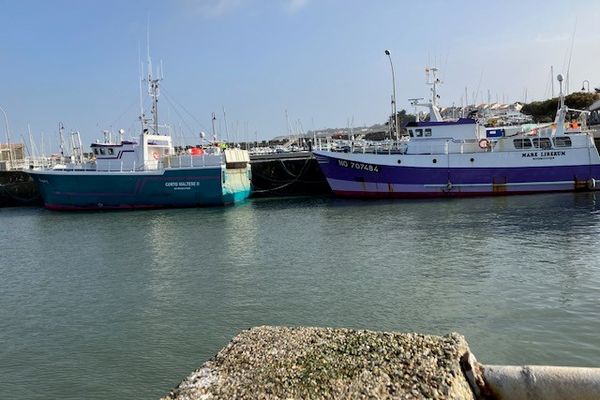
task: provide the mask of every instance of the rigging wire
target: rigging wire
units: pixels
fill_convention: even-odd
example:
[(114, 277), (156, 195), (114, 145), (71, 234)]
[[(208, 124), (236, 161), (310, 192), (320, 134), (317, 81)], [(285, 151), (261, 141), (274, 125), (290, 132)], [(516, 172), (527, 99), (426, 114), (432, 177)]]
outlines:
[(133, 108), (138, 104), (138, 100), (136, 99), (129, 105), (127, 107), (124, 112), (123, 112), (114, 120), (108, 125), (110, 126), (114, 126), (118, 122), (129, 112), (130, 112), (132, 108)]
[(166, 97), (168, 96), (173, 103), (174, 103), (190, 116), (199, 126), (202, 129), (206, 131), (207, 129), (195, 116), (182, 105), (175, 100), (175, 99), (170, 96), (170, 92), (164, 88), (164, 85), (162, 88), (164, 93)]
[(194, 132), (193, 128), (189, 125), (185, 118), (179, 111), (175, 105), (170, 98), (170, 96), (164, 95), (165, 99), (172, 105), (175, 112), (179, 117), (185, 126), (188, 128), (191, 133), (192, 137), (194, 136)]

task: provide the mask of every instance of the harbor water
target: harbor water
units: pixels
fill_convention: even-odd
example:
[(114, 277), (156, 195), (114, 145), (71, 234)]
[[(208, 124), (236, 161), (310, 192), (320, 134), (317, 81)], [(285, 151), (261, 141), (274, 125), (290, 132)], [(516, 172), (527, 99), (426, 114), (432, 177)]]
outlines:
[(234, 207), (122, 212), (60, 213), (37, 208), (0, 208), (0, 398), (47, 399), (155, 399), (166, 393), (193, 370), (205, 362), (241, 330), (257, 325), (322, 326), (444, 334), (454, 331), (463, 332), (480, 362), (500, 364), (541, 364), (600, 367), (600, 193), (569, 193), (513, 197), (396, 201), (354, 201), (331, 198), (253, 199)]

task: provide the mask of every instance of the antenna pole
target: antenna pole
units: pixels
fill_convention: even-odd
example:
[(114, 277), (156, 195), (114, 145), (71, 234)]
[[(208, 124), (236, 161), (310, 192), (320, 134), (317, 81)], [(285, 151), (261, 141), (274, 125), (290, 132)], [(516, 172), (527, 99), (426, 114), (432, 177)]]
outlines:
[(226, 139), (227, 142), (230, 142), (229, 134), (228, 130), (228, 126), (226, 118), (226, 112), (224, 106), (222, 106), (225, 127)]
[[(147, 53), (148, 75), (147, 82), (149, 86), (149, 93), (152, 98), (152, 104), (153, 126), (154, 134), (158, 134), (158, 98), (160, 94), (159, 87), (159, 83), (161, 79), (160, 75), (157, 71), (157, 78), (153, 78), (152, 73), (152, 64), (150, 54), (150, 47), (149, 43), (150, 39), (150, 26), (149, 19), (148, 17), (147, 34)], [(144, 124), (143, 117), (142, 119), (142, 124)]]
[(145, 128), (143, 101), (143, 95), (142, 82), (144, 81), (144, 77), (143, 64), (141, 58), (141, 44), (139, 44), (138, 49), (139, 72), (139, 103), (140, 109), (139, 120), (140, 118), (142, 133)]
[(552, 64), (551, 67), (551, 86), (552, 98), (554, 98), (554, 92), (555, 94), (554, 87), (554, 72)]
[(571, 43), (570, 47), (568, 64), (567, 68), (566, 79), (566, 95), (570, 94), (569, 93), (570, 75), (570, 68), (573, 50), (574, 43), (574, 39), (576, 31), (577, 23), (577, 18), (574, 25), (573, 33), (571, 39)]
[(212, 128), (213, 140), (217, 140), (216, 132), (215, 130), (216, 116), (214, 112), (212, 114)]

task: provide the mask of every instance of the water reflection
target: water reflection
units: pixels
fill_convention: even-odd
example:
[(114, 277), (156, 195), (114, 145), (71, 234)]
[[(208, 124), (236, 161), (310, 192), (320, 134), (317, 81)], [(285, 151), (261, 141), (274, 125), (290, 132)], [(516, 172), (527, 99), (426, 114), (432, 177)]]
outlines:
[(27, 391), (27, 398), (98, 398), (134, 396), (158, 398), (186, 374), (216, 352), (239, 330), (262, 324), (341, 326), (359, 328), (414, 331), (443, 334), (456, 330), (465, 334), (480, 361), (499, 363), (533, 363), (596, 366), (600, 363), (600, 305), (596, 294), (600, 285), (600, 249), (596, 244), (600, 228), (597, 195), (584, 193), (471, 199), (374, 202), (319, 198), (250, 201), (237, 207), (117, 213), (55, 213), (34, 209), (0, 210), (3, 278), (0, 282), (0, 334), (6, 344), (0, 351), (0, 399), (21, 388), (24, 381), (45, 395)]

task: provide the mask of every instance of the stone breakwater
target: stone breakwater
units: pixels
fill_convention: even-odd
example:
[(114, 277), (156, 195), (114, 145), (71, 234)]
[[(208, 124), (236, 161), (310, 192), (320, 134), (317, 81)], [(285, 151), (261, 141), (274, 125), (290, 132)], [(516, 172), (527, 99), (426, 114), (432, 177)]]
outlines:
[(470, 351), (464, 336), (454, 333), (442, 337), (421, 334), (326, 328), (293, 328), (264, 326), (250, 329), (239, 334), (215, 356), (186, 378), (162, 400), (248, 399), (320, 399), (343, 398), (396, 399), (475, 399), (461, 368), (460, 359)]

